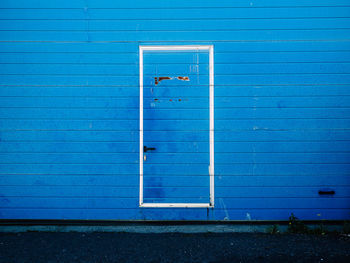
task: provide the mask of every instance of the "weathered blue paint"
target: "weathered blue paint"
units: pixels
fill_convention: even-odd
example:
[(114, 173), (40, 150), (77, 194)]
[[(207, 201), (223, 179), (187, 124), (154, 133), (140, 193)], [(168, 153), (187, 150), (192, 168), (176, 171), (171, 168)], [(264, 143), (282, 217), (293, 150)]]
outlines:
[[(239, 220), (287, 220), (291, 213), (302, 219), (350, 219), (350, 4), (348, 0), (216, 1), (203, 0), (185, 1), (157, 1), (67, 0), (57, 1), (23, 0), (15, 1), (3, 0), (0, 6), (0, 219), (52, 219)], [(139, 190), (139, 45), (214, 45), (215, 83), (215, 209), (158, 208), (138, 208)], [(196, 201), (208, 193), (208, 63), (208, 56), (182, 53), (145, 57), (145, 78), (150, 87), (144, 89), (145, 121), (145, 145), (157, 148), (156, 152), (149, 153), (145, 194), (153, 202), (181, 202)], [(157, 85), (152, 84), (155, 73), (159, 76), (188, 76), (191, 81), (166, 80)], [(319, 195), (320, 190), (335, 191), (335, 195)]]

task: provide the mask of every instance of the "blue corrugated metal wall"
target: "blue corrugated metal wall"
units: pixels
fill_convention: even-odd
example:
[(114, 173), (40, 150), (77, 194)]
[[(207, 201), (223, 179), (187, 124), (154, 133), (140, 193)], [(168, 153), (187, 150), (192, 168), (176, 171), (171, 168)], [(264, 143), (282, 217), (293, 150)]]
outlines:
[[(183, 1), (149, 1), (69, 0), (56, 1), (22, 0), (17, 1), (1, 0), (0, 6), (0, 219), (118, 219), (239, 220), (285, 220), (292, 213), (303, 219), (350, 219), (350, 142), (350, 2), (346, 0), (309, 0), (211, 1), (205, 0)], [(215, 59), (215, 209), (153, 208), (138, 208), (139, 166), (138, 162), (139, 138), (139, 82), (138, 45), (214, 45)], [(196, 192), (201, 186), (196, 177), (182, 175), (181, 183), (192, 187), (173, 189), (179, 181), (171, 175), (186, 170), (200, 158), (200, 143), (194, 144), (189, 137), (170, 137), (160, 131), (153, 133), (154, 142), (183, 141), (183, 147), (197, 153), (188, 163), (169, 164), (170, 172), (164, 171), (162, 183), (153, 187), (169, 188), (183, 196)], [(164, 111), (162, 117), (180, 129), (185, 128), (188, 123), (200, 122), (202, 102), (207, 100), (198, 87), (189, 87), (190, 91), (173, 95), (184, 99), (180, 109), (189, 109), (185, 120), (176, 120), (176, 109)], [(319, 190), (335, 190), (335, 195), (319, 195)], [(159, 159), (166, 163), (166, 156)], [(154, 99), (151, 95), (145, 101)]]

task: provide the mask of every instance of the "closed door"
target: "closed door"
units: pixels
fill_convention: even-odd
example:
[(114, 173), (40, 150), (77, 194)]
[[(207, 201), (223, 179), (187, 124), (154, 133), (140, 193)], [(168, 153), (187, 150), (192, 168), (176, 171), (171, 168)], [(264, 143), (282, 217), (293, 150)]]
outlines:
[(214, 151), (213, 108), (213, 46), (142, 46), (140, 50), (140, 206), (147, 207), (208, 207), (214, 205)]

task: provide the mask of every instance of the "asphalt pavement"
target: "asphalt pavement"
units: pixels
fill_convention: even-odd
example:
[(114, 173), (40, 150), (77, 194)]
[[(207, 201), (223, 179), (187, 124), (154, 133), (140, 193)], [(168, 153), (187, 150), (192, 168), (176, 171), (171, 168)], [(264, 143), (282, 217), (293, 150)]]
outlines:
[(22, 262), (48, 263), (59, 262), (82, 262), (86, 263), (115, 262), (211, 262), (309, 262), (350, 262), (350, 237), (346, 235), (271, 234), (257, 233), (133, 233), (91, 232), (87, 233), (71, 232), (25, 232), (23, 233), (0, 233), (0, 262), (9, 263)]

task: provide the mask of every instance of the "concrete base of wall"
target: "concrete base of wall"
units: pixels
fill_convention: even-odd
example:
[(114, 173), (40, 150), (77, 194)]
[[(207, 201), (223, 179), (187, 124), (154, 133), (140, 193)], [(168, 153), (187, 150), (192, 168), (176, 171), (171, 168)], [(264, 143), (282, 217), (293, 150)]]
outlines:
[[(139, 223), (135, 222), (125, 223), (107, 223), (93, 224), (86, 222), (79, 224), (78, 223), (70, 224), (66, 223), (62, 224), (21, 224), (13, 222), (9, 223), (0, 222), (0, 232), (10, 232), (14, 233), (25, 232), (105, 232), (128, 233), (274, 233), (277, 231), (280, 233), (286, 232), (288, 228), (288, 222), (273, 223), (263, 222), (258, 222), (254, 223), (250, 222), (228, 223), (211, 223), (207, 224), (207, 222), (199, 223), (178, 223), (161, 222), (157, 223), (153, 222), (148, 223), (146, 222)], [(333, 232), (333, 231), (342, 232), (344, 227), (344, 222), (334, 222), (306, 223), (304, 224), (310, 229), (314, 229), (322, 227), (328, 231)]]

